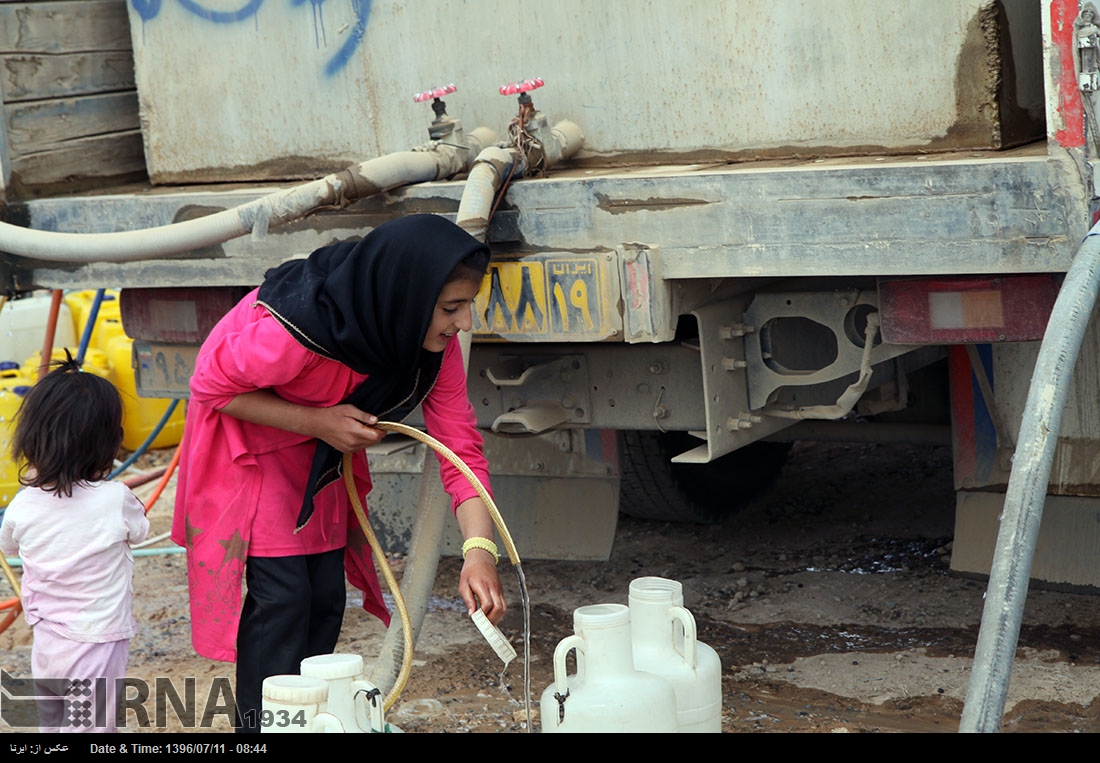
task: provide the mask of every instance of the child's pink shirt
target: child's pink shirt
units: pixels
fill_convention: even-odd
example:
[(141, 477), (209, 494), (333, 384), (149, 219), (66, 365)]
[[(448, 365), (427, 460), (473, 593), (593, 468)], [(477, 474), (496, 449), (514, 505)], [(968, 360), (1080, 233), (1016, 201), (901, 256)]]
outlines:
[(137, 634), (137, 624), (132, 613), (132, 590), (133, 556), (130, 545), (145, 540), (150, 526), (143, 506), (124, 483), (101, 481), (74, 485), (72, 497), (61, 497), (36, 487), (24, 487), (6, 508), (0, 532), (0, 548), (6, 555), (18, 554), (23, 564), (22, 598), (26, 621), (31, 625), (46, 621), (55, 632), (73, 641), (100, 643), (128, 639)]

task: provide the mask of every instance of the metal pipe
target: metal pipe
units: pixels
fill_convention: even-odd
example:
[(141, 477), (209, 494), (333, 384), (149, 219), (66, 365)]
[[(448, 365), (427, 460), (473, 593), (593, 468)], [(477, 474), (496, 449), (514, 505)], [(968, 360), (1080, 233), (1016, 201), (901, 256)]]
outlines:
[(472, 165), (465, 184), (456, 219), (456, 223), (474, 237), (482, 241), (486, 240), (493, 201), (504, 182), (514, 177), (522, 177), (526, 166), (522, 156), (517, 150), (498, 147), (488, 147), (478, 154)]
[(160, 258), (218, 244), (251, 232), (255, 237), (262, 237), (270, 227), (298, 219), (321, 209), (343, 208), (365, 197), (402, 186), (449, 178), (467, 170), (474, 157), (497, 138), (489, 128), (477, 128), (464, 139), (465, 145), (435, 142), (411, 151), (396, 153), (366, 161), (320, 179), (277, 192), (234, 208), (195, 219), (147, 229), (112, 233), (68, 233), (34, 230), (0, 222), (0, 251), (50, 262), (80, 263), (97, 262), (126, 262)]
[(41, 354), (37, 377), (39, 380), (48, 373), (52, 356), (56, 327), (63, 298), (63, 290), (54, 290), (52, 294), (43, 346)]
[(1010, 475), (986, 595), (975, 655), (959, 732), (995, 732), (1001, 728), (1011, 670), (1018, 639), (1041, 518), (1068, 389), (1086, 329), (1100, 289), (1100, 223), (1089, 231), (1071, 264), (1056, 301), (1035, 364)]

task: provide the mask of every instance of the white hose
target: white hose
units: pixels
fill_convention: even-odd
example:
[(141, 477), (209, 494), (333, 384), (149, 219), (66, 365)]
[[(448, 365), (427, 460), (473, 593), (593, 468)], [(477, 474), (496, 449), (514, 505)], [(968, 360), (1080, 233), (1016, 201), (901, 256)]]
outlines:
[(493, 200), (505, 180), (513, 176), (523, 176), (523, 161), (516, 150), (497, 147), (489, 147), (480, 152), (474, 161), (467, 178), (461, 198), (456, 223), (480, 241), (486, 241)]
[(1038, 354), (1026, 402), (999, 527), (972, 670), (960, 724), (960, 732), (995, 732), (1000, 729), (1029, 583), (1031, 569), (1058, 436), (1072, 376), (1088, 322), (1100, 291), (1100, 223), (1090, 230), (1072, 262), (1054, 305)]
[(362, 198), (406, 185), (448, 178), (465, 171), (481, 150), (496, 139), (495, 133), (485, 128), (476, 128), (466, 139), (466, 147), (437, 142), (418, 150), (396, 153), (366, 161), (320, 179), (277, 192), (234, 208), (195, 219), (147, 229), (109, 233), (69, 233), (35, 230), (0, 222), (0, 251), (44, 261), (69, 263), (122, 262), (156, 259), (215, 245), (249, 233), (262, 237), (270, 227), (298, 219), (320, 209), (343, 208)]

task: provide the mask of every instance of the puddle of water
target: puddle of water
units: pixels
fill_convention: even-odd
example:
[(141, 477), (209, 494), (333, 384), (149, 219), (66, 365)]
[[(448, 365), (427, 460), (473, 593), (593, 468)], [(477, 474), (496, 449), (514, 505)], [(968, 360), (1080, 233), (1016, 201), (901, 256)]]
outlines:
[(841, 572), (853, 574), (875, 574), (899, 572), (926, 567), (942, 558), (942, 549), (949, 539), (882, 539), (874, 538), (862, 542), (857, 540), (852, 549), (853, 554), (848, 558), (829, 565), (805, 567), (804, 571), (813, 573), (830, 572)]

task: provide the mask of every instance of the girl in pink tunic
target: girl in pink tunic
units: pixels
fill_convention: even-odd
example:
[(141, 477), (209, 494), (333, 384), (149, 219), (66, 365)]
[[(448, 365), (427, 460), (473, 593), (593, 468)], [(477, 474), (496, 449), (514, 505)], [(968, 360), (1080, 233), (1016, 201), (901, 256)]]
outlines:
[[(237, 663), (238, 729), (257, 732), (262, 680), (265, 676), (298, 672), (300, 660), (335, 649), (345, 604), (344, 575), (364, 592), (364, 608), (388, 622), (369, 548), (354, 516), (341, 473), (343, 453), (355, 453), (380, 440), (384, 433), (372, 427), (379, 419), (400, 420), (421, 402), (427, 429), (457, 453), (487, 485), (488, 472), (468, 395), (456, 333), (471, 328), (470, 308), (489, 260), (487, 247), (447, 220), (433, 215), (416, 215), (379, 226), (361, 241), (332, 245), (269, 272), (263, 284), (225, 316), (206, 339), (196, 362), (181, 459), (173, 537), (187, 548), (193, 643), (200, 655)], [(496, 623), (507, 609), (492, 554), (474, 547), (466, 554), (459, 589), (470, 611), (479, 607)], [(493, 538), (493, 522), (477, 493), (449, 462), (441, 462), (441, 475), (465, 537)], [(371, 485), (365, 457), (355, 457), (353, 471), (358, 493), (364, 497)], [(242, 577), (249, 588), (242, 610)]]

